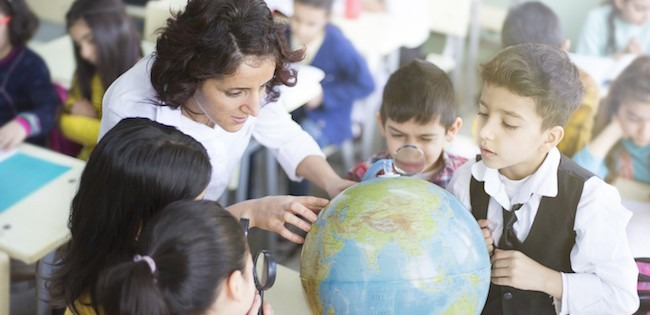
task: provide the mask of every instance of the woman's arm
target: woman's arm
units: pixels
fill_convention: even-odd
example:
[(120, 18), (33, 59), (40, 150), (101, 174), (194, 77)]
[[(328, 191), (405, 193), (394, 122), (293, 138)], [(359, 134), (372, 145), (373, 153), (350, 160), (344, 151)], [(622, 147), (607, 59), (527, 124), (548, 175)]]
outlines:
[(317, 156), (308, 156), (302, 160), (298, 166), (297, 171), (298, 175), (305, 178), (327, 192), (330, 197), (333, 197), (337, 195), (342, 191), (355, 183), (354, 181), (347, 180), (339, 177), (329, 164), (323, 157)]

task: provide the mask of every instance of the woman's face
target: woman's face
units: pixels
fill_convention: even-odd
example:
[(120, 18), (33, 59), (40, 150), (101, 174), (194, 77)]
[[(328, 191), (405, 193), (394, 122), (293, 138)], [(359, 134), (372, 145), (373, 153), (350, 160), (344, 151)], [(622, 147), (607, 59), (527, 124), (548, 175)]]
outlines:
[(209, 79), (200, 84), (193, 98), (186, 104), (192, 112), (204, 113), (208, 120), (229, 132), (236, 132), (240, 130), (250, 116), (257, 116), (266, 96), (266, 85), (273, 77), (276, 65), (274, 57), (261, 58), (257, 57), (246, 57), (235, 73), (220, 79)]
[(69, 33), (75, 45), (79, 50), (81, 58), (91, 64), (96, 65), (98, 58), (97, 54), (97, 50), (92, 32), (89, 26), (84, 19), (79, 19), (71, 25), (69, 29)]
[(621, 14), (621, 19), (629, 23), (635, 24), (640, 26), (645, 24), (650, 18), (650, 0), (616, 0), (615, 3)]
[(650, 103), (646, 102), (628, 102), (621, 105), (617, 113), (617, 116), (625, 134), (638, 146), (642, 147), (650, 145)]

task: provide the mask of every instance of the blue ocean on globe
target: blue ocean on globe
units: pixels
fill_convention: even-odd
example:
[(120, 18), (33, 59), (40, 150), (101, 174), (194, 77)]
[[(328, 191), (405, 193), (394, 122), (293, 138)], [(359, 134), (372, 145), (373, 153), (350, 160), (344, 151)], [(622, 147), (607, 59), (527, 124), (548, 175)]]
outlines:
[(480, 314), (488, 293), (490, 277), (490, 260), (480, 228), (471, 214), (454, 196), (438, 186), (416, 178), (398, 177), (373, 179), (352, 186), (337, 196), (322, 210), (307, 236), (301, 255), (300, 275), (305, 294), (313, 314)]

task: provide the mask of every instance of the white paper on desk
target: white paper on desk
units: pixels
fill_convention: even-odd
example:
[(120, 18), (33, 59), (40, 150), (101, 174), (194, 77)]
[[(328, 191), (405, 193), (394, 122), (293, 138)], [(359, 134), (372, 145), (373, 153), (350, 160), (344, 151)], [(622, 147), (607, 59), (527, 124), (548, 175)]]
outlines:
[(636, 55), (628, 54), (622, 56), (616, 59), (609, 57), (590, 56), (582, 55), (570, 54), (571, 59), (577, 67), (589, 74), (597, 83), (602, 88), (608, 88), (609, 84), (636, 58)]
[(0, 162), (4, 161), (5, 160), (14, 155), (17, 151), (16, 149), (13, 149), (8, 151), (0, 150)]

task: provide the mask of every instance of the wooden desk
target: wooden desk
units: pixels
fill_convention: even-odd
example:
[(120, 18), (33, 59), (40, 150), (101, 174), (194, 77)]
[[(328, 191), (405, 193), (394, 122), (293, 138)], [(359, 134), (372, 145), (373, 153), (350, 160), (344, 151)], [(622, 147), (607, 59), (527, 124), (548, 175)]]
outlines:
[[(85, 164), (83, 161), (25, 143), (18, 146), (18, 152), (50, 162), (70, 167), (70, 169), (11, 206), (0, 214), (0, 251), (12, 258), (31, 264), (36, 262), (47, 254), (63, 244), (69, 239), (69, 232), (67, 225), (71, 201), (76, 191), (79, 179)], [(0, 315), (9, 314), (9, 304), (10, 298), (8, 290), (4, 290), (3, 286), (9, 286), (9, 273), (8, 260), (0, 258)], [(20, 178), (2, 179), (3, 180), (20, 180)]]
[(275, 283), (271, 289), (265, 293), (265, 300), (269, 302), (273, 308), (275, 314), (290, 315), (305, 315), (312, 314), (305, 298), (304, 293), (298, 272), (281, 265), (278, 265), (276, 279)]
[(618, 179), (614, 184), (618, 189), (621, 194), (623, 205), (633, 212), (633, 214), (628, 224), (627, 229), (628, 240), (633, 257), (650, 257), (650, 242), (648, 242), (648, 234), (650, 230), (650, 185), (634, 181), (622, 179)]

